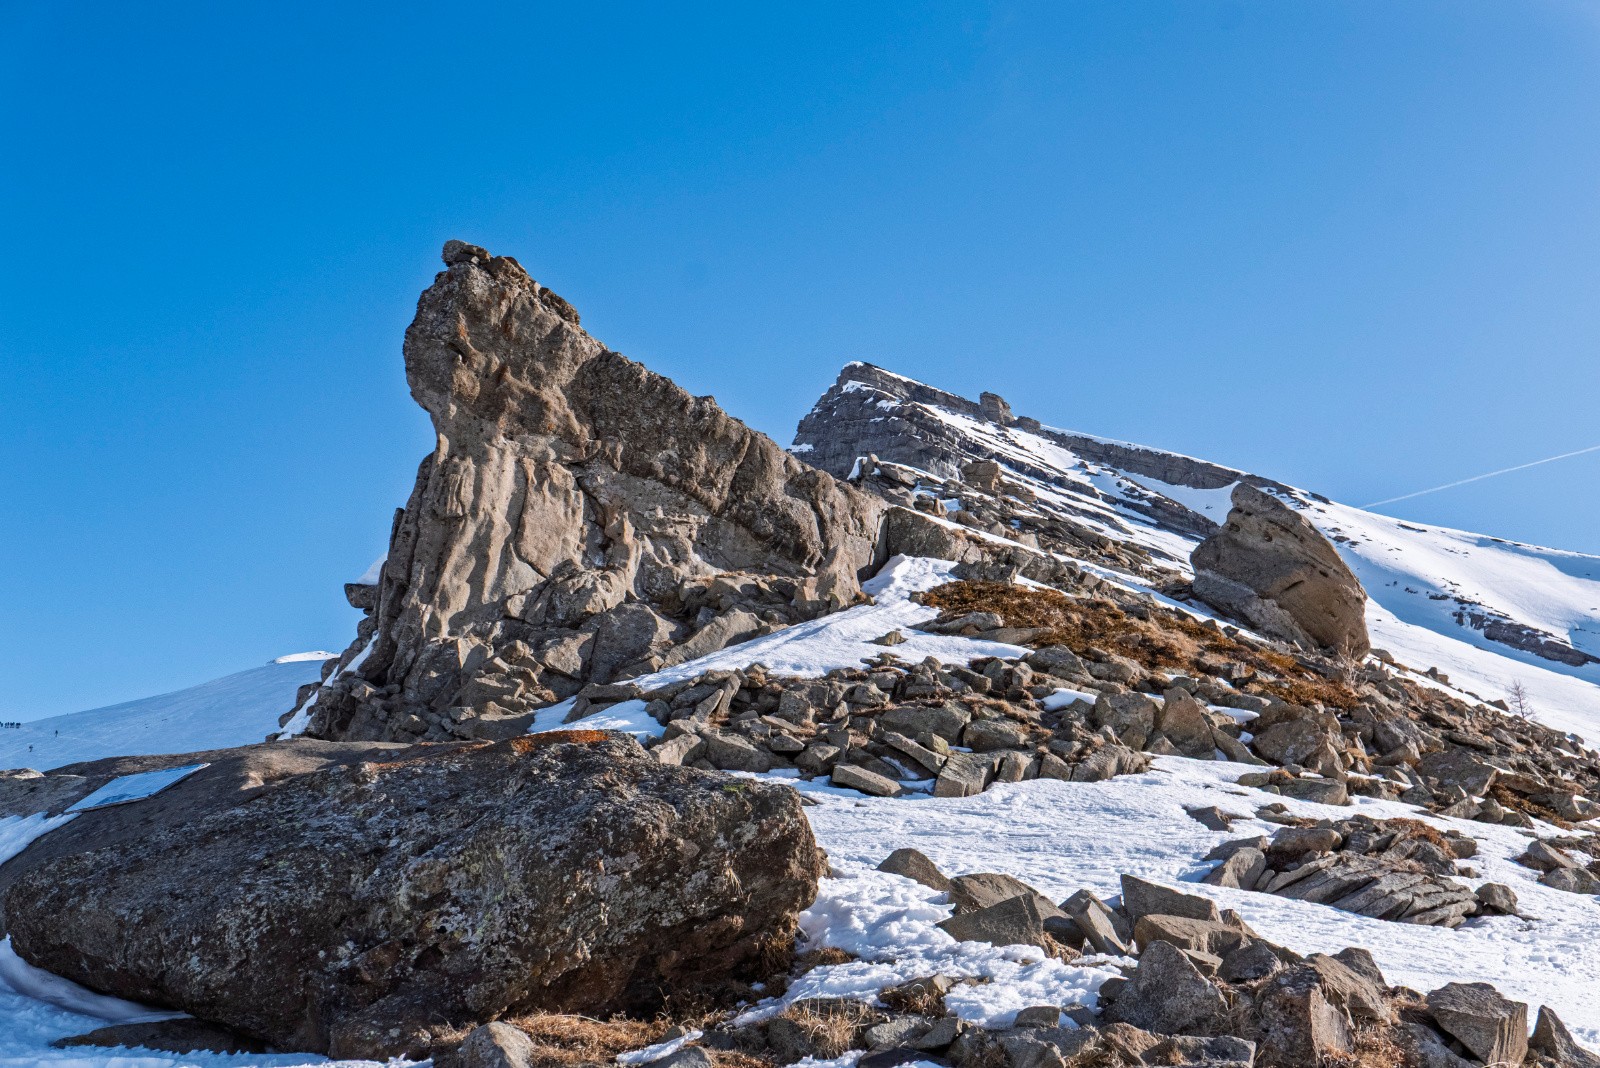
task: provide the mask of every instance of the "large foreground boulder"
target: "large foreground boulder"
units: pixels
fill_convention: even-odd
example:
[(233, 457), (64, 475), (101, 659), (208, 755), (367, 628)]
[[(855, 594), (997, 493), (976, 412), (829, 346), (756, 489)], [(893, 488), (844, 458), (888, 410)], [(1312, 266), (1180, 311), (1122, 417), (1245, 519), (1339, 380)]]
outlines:
[(1232, 508), (1222, 529), (1199, 544), (1191, 555), (1196, 596), (1273, 636), (1358, 657), (1371, 649), (1364, 618), (1366, 592), (1330, 542), (1304, 517), (1272, 495), (1241, 481), (1232, 494)]
[(105, 993), (181, 1010), (281, 1048), (359, 1057), (429, 1054), (439, 1035), (519, 1011), (646, 1012), (660, 1008), (664, 995), (714, 994), (780, 965), (792, 945), (796, 915), (814, 899), (822, 861), (793, 790), (658, 764), (631, 740), (590, 731), (421, 750), (377, 750), (372, 761), (332, 765), (248, 791), (246, 799), (188, 820), (162, 821), (89, 850), (28, 858), (3, 895), (13, 947), (28, 962)]
[(699, 638), (696, 654), (751, 636), (753, 619), (770, 628), (852, 603), (872, 566), (883, 503), (805, 464), (726, 413), (709, 397), (697, 397), (602, 344), (582, 329), (575, 310), (511, 259), (453, 240), (444, 249), (445, 269), (422, 295), (403, 347), (411, 394), (431, 417), (438, 438), (395, 525), (377, 584), (353, 589), (350, 600), (370, 613), (316, 697), (304, 695), (284, 726), (330, 739), (429, 740), (492, 736), (472, 729), (476, 721), (516, 714), (573, 695), (584, 683), (604, 683), (657, 669), (675, 644)]

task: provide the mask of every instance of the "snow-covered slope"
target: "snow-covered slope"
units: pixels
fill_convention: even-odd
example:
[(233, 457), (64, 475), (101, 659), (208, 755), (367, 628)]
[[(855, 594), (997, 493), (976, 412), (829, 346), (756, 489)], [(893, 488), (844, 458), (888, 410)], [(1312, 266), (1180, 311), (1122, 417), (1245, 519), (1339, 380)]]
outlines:
[(843, 478), (855, 471), (855, 457), (869, 455), (925, 473), (949, 509), (960, 511), (961, 467), (972, 460), (997, 461), (1007, 482), (1023, 491), (1016, 508), (1058, 517), (1122, 545), (1136, 545), (1177, 576), (1190, 576), (1189, 554), (1212, 526), (1225, 520), (1233, 487), (1245, 480), (1288, 501), (1331, 539), (1369, 592), (1368, 623), (1375, 645), (1418, 672), (1434, 667), (1464, 693), (1484, 701), (1503, 700), (1513, 705), (1520, 686), (1527, 712), (1541, 722), (1600, 742), (1600, 558), (1401, 520), (1329, 501), (1316, 493), (1188, 456), (1048, 426), (1012, 415), (998, 396), (974, 402), (868, 364), (852, 363), (802, 422), (793, 451)]
[(278, 718), (293, 706), (297, 688), (316, 679), (329, 652), (291, 654), (263, 665), (178, 691), (91, 710), (24, 723), (21, 727), (0, 730), (0, 768), (27, 767), (46, 771), (69, 764), (111, 756), (184, 752), (251, 744), (278, 728)]

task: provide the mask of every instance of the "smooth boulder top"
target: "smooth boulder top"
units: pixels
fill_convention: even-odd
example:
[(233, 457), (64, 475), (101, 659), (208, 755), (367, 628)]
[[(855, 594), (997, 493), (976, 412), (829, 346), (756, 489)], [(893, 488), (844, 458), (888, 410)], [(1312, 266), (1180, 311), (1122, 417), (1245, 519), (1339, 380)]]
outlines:
[(1232, 508), (1221, 530), (1201, 542), (1191, 554), (1196, 594), (1214, 606), (1234, 614), (1275, 637), (1359, 656), (1371, 650), (1365, 623), (1366, 592), (1332, 544), (1309, 521), (1280, 499), (1242, 481), (1231, 494)]

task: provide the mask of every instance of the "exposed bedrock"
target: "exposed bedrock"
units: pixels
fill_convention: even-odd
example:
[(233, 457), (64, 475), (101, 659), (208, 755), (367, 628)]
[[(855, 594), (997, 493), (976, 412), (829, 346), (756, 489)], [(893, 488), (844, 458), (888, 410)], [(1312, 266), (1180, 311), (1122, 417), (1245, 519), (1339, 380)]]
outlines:
[(6, 865), (5, 920), (15, 951), (30, 963), (102, 992), (184, 1011), (275, 1047), (373, 1059), (431, 1053), (440, 1035), (520, 1012), (647, 1013), (660, 1009), (664, 995), (728, 994), (730, 982), (757, 978), (782, 965), (793, 943), (796, 915), (814, 899), (823, 863), (794, 790), (755, 781), (732, 787), (725, 776), (659, 764), (629, 739), (592, 732), (566, 732), (501, 742), (406, 748), (336, 745), (305, 740), (210, 754), (214, 766), (138, 805), (85, 814)]
[(455, 240), (445, 246), (446, 269), (422, 295), (403, 347), (410, 391), (432, 418), (438, 441), (397, 519), (378, 587), (356, 590), (371, 612), (337, 670), (308, 705), (310, 734), (327, 738), (437, 740), (471, 733), (461, 723), (496, 718), (573, 695), (586, 682), (604, 683), (657, 668), (667, 651), (733, 610), (745, 613), (699, 642), (708, 649), (848, 604), (860, 596), (859, 580), (871, 569), (882, 503), (803, 463), (716, 406), (607, 348), (581, 329), (572, 306), (530, 278), (517, 261)]
[(1263, 632), (1278, 638), (1356, 656), (1364, 655), (1371, 647), (1365, 624), (1366, 592), (1332, 545), (1306, 518), (1273, 496), (1245, 483), (1231, 493), (1233, 506), (1222, 529), (1201, 543), (1192, 553), (1195, 594), (1213, 606), (1237, 616)]

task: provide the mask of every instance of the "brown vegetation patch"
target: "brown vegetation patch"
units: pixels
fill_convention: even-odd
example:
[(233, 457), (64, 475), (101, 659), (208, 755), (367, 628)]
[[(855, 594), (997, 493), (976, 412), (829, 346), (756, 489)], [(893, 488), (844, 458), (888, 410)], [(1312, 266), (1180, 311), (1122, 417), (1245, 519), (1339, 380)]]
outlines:
[(794, 976), (798, 977), (817, 967), (843, 965), (859, 958), (845, 950), (835, 947), (823, 947), (799, 955), (795, 960), (793, 971)]
[(1563, 829), (1571, 829), (1574, 825), (1554, 811), (1535, 801), (1530, 797), (1512, 790), (1500, 782), (1493, 782), (1489, 787), (1488, 796), (1499, 803), (1508, 810), (1517, 811), (1531, 818), (1541, 820)]
[[(659, 1041), (671, 1025), (667, 1019), (646, 1021), (618, 1018), (604, 1021), (576, 1015), (538, 1013), (504, 1018), (502, 1022), (515, 1027), (529, 1036), (534, 1046), (529, 1063), (532, 1068), (574, 1068), (579, 1065), (613, 1063), (617, 1054), (651, 1045)], [(467, 1031), (455, 1036), (455, 1044), (465, 1039)]]
[(1398, 838), (1412, 838), (1421, 839), (1437, 847), (1447, 856), (1453, 855), (1451, 843), (1439, 830), (1431, 825), (1415, 819), (1401, 817), (1381, 821), (1381, 826), (1386, 830), (1393, 830)]
[(796, 1024), (816, 1051), (814, 1055), (819, 1059), (831, 1059), (841, 1056), (856, 1046), (864, 1029), (880, 1018), (866, 1003), (834, 999), (814, 999), (795, 1003), (782, 1013), (782, 1017)]
[(1103, 599), (1075, 599), (1055, 589), (1019, 586), (1007, 583), (958, 581), (942, 585), (921, 595), (922, 604), (940, 609), (944, 620), (975, 612), (994, 612), (1001, 617), (1007, 627), (1044, 629), (1029, 645), (1063, 645), (1083, 657), (1102, 651), (1125, 657), (1152, 671), (1201, 675), (1213, 674), (1218, 658), (1243, 665), (1257, 677), (1239, 684), (1242, 690), (1303, 705), (1315, 702), (1340, 709), (1354, 708), (1358, 698), (1347, 684), (1321, 676), (1300, 664), (1293, 656), (1243, 643), (1184, 614), (1153, 608), (1142, 619)]
[(539, 748), (559, 744), (596, 744), (607, 740), (610, 736), (608, 732), (595, 730), (575, 730), (552, 731), (520, 736), (511, 740), (510, 745), (519, 754), (525, 754)]

